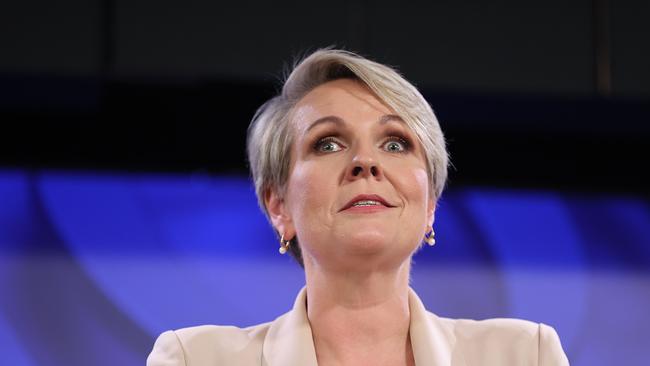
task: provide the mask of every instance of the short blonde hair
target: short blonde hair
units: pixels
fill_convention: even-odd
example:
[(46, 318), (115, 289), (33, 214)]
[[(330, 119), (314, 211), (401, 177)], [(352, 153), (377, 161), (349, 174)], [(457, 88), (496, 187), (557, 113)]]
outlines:
[(272, 190), (283, 196), (289, 175), (293, 137), (290, 120), (290, 113), (296, 104), (313, 89), (327, 82), (344, 78), (356, 80), (364, 84), (381, 100), (399, 115), (411, 130), (415, 133), (425, 152), (429, 180), (435, 201), (439, 198), (444, 188), (447, 176), (448, 157), (444, 137), (434, 112), (419, 91), (392, 68), (367, 59), (349, 51), (333, 49), (321, 49), (314, 52), (296, 64), (284, 83), (280, 94), (263, 104), (256, 112), (248, 129), (247, 148), (250, 169), (259, 204), (268, 218), (268, 212), (263, 199), (267, 191)]

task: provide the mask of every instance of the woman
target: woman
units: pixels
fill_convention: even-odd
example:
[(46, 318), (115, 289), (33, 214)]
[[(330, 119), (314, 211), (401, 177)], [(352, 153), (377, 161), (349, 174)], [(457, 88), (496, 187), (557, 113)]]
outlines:
[(341, 50), (318, 50), (297, 65), (287, 79), (280, 94), (261, 107), (249, 128), (248, 151), (251, 170), (260, 204), (278, 234), (281, 253), (289, 251), (305, 269), (306, 286), (297, 297), (293, 310), (271, 322), (243, 329), (232, 327), (204, 326), (166, 332), (159, 337), (148, 360), (147, 365), (267, 365), (271, 366), (348, 365), (568, 365), (555, 330), (545, 325), (519, 320), (497, 319), (481, 321), (445, 319), (428, 312), (409, 285), (410, 258), (424, 242), (434, 245), (433, 221), (436, 204), (445, 184), (448, 160), (443, 135), (431, 108), (418, 91), (391, 68)]

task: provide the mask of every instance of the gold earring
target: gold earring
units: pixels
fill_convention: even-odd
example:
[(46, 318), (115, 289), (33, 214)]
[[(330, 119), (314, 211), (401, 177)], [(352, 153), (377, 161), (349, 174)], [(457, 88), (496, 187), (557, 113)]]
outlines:
[(430, 231), (426, 234), (425, 235), (425, 240), (429, 246), (434, 246), (436, 242), (434, 236), (435, 234), (432, 227), (430, 227)]
[(280, 243), (281, 245), (279, 249), (279, 253), (281, 254), (285, 254), (288, 250), (290, 245), (291, 240), (284, 240), (284, 236), (282, 234), (281, 236)]

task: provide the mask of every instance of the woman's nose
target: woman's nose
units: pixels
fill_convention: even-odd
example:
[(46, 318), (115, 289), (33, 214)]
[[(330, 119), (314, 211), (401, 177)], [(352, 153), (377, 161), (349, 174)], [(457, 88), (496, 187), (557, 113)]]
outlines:
[(375, 179), (379, 179), (383, 177), (383, 170), (380, 165), (378, 161), (372, 157), (368, 155), (364, 154), (365, 155), (358, 155), (353, 158), (348, 169), (347, 175), (349, 180), (354, 180), (362, 178), (367, 178), (374, 177)]

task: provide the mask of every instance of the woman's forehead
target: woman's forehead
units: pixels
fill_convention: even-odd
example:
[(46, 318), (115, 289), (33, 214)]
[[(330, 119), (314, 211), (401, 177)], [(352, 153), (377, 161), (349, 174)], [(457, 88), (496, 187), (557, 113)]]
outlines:
[(301, 135), (320, 122), (347, 122), (348, 117), (352, 119), (358, 116), (367, 116), (383, 123), (391, 119), (401, 121), (400, 117), (396, 115), (394, 111), (373, 94), (365, 85), (357, 81), (349, 79), (340, 79), (323, 84), (312, 90), (297, 103), (291, 115), (291, 122), (296, 132)]

